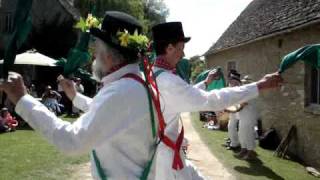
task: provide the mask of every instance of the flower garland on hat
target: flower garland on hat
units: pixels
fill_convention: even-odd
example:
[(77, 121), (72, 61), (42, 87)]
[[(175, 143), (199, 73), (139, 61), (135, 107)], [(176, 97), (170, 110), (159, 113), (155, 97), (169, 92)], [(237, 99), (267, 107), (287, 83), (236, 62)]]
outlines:
[[(137, 30), (132, 34), (131, 34), (126, 30), (122, 31), (118, 31), (116, 35), (116, 37), (112, 37), (111, 39), (114, 44), (118, 45), (123, 48), (125, 48), (136, 51), (138, 53), (147, 52), (149, 47), (150, 42), (147, 36), (140, 34), (139, 34)], [(79, 22), (75, 25), (75, 28), (79, 29), (83, 32), (87, 32), (92, 28), (97, 28), (101, 29), (101, 20), (89, 13), (87, 19), (80, 18)]]
[(88, 15), (86, 20), (81, 17), (80, 18), (79, 22), (77, 22), (76, 26), (75, 24), (75, 28), (79, 29), (83, 32), (88, 32), (90, 28), (101, 28), (101, 22), (98, 18), (93, 16), (92, 14), (88, 14)]
[(129, 48), (130, 49), (135, 49), (139, 51), (137, 52), (144, 52), (148, 50), (149, 44), (149, 40), (147, 36), (140, 34), (139, 35), (137, 30), (132, 34), (131, 34), (126, 30), (123, 31), (118, 31), (117, 36), (118, 36), (118, 40), (121, 47)]

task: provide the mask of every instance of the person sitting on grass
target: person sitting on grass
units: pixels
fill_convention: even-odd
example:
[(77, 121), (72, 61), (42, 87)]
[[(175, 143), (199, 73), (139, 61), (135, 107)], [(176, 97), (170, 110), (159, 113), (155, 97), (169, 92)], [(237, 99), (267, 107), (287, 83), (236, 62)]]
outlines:
[(58, 115), (60, 115), (62, 111), (61, 112), (61, 108), (63, 108), (63, 105), (59, 104), (59, 100), (60, 101), (62, 96), (56, 91), (52, 90), (51, 86), (49, 85), (48, 85), (45, 90), (44, 94), (42, 96), (42, 101), (45, 106), (51, 111)]
[(7, 125), (6, 126), (5, 121), (0, 115), (0, 133), (3, 133), (8, 131), (9, 129)]
[(207, 126), (206, 124), (207, 129), (212, 130), (218, 130), (220, 128), (215, 112), (211, 112), (207, 114)]
[(18, 122), (15, 117), (13, 117), (10, 113), (7, 108), (5, 108), (5, 107), (1, 109), (1, 117), (3, 120), (5, 124), (8, 128), (9, 131), (15, 131), (17, 126), (18, 126), (19, 123)]

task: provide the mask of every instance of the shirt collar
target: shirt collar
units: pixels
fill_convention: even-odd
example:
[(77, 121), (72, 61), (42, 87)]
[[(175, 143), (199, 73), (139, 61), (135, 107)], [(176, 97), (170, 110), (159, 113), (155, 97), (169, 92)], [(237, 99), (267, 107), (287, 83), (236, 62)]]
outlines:
[(131, 73), (138, 74), (139, 72), (139, 67), (137, 63), (133, 63), (135, 64), (129, 64), (106, 76), (102, 78), (101, 82), (102, 82), (104, 86), (115, 81), (120, 79), (120, 78), (126, 74)]
[(175, 74), (176, 74), (176, 67), (169, 66), (171, 65), (165, 61), (163, 56), (158, 56), (156, 60), (155, 61), (154, 66), (160, 68), (170, 71)]

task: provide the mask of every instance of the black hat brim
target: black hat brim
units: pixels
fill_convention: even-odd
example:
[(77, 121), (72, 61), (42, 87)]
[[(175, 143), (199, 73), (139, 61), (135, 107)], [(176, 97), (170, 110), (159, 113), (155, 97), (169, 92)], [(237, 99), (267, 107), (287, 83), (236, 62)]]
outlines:
[(105, 33), (99, 29), (97, 28), (91, 28), (90, 30), (90, 34), (100, 39), (104, 40), (104, 38), (103, 38)]
[(190, 41), (191, 39), (191, 37), (185, 37), (183, 41), (186, 43)]

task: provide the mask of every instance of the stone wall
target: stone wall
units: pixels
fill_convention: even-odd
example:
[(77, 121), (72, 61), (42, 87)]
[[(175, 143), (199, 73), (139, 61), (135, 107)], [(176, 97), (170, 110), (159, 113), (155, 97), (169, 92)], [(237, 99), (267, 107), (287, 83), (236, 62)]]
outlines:
[[(290, 147), (290, 151), (298, 156), (308, 164), (318, 167), (320, 167), (320, 146), (319, 142), (320, 134), (320, 115), (316, 115), (312, 113), (308, 112), (308, 102), (310, 87), (310, 67), (299, 62), (283, 74), (286, 84), (281, 90), (269, 92), (261, 94), (258, 100), (264, 129), (275, 127), (283, 138), (292, 124), (297, 126), (297, 137)], [(242, 75), (250, 74), (256, 81), (265, 74), (277, 71), (281, 58), (288, 53), (307, 44), (320, 43), (320, 24), (284, 34), (267, 39), (258, 41), (245, 45), (220, 52), (206, 57), (208, 67), (222, 66), (226, 72), (228, 61), (236, 61), (238, 69)]]

